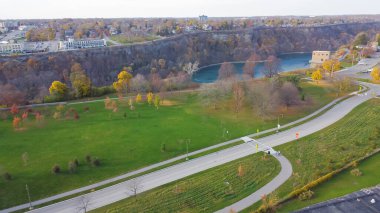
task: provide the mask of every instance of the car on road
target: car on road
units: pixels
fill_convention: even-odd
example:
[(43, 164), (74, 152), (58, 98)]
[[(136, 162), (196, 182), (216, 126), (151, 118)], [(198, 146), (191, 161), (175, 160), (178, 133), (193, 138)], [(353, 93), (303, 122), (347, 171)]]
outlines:
[(370, 69), (364, 70), (363, 69), (362, 73), (369, 73), (373, 71), (373, 68), (368, 68)]
[(367, 65), (367, 63), (363, 61), (359, 61), (358, 65)]

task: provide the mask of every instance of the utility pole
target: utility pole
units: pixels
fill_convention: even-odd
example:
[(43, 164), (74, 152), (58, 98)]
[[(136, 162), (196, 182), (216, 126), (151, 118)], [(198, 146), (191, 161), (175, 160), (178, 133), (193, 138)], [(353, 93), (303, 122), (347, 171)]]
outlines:
[(186, 142), (186, 151), (187, 149), (186, 154), (186, 160), (189, 160), (188, 151), (188, 143), (190, 143), (190, 139), (187, 139)]
[(32, 210), (33, 208), (30, 196), (28, 185), (26, 183), (26, 189), (29, 202), (29, 210)]

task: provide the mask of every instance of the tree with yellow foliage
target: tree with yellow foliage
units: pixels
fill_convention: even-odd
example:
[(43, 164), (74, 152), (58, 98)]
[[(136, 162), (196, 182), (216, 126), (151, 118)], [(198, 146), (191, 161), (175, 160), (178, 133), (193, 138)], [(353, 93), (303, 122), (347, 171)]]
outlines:
[(375, 81), (380, 81), (380, 68), (378, 67), (374, 67), (370, 75), (371, 75), (372, 79)]
[(132, 78), (133, 77), (128, 71), (124, 70), (118, 74), (118, 79), (117, 81), (113, 83), (113, 86), (118, 93), (123, 93), (128, 91), (130, 81)]
[(160, 96), (159, 95), (155, 95), (154, 106), (155, 104), (156, 109), (158, 109), (160, 104)]
[(152, 92), (149, 92), (147, 95), (147, 101), (150, 106), (153, 102), (153, 98), (154, 96)]
[(136, 96), (136, 103), (141, 103), (142, 101), (142, 97), (140, 93), (139, 92)]
[(75, 96), (78, 98), (89, 96), (91, 91), (91, 82), (89, 78), (87, 76), (81, 65), (79, 63), (75, 63), (71, 68), (70, 80), (73, 88), (75, 92)]
[(341, 67), (341, 65), (339, 61), (334, 59), (330, 59), (332, 60), (327, 60), (323, 62), (322, 66), (325, 71), (330, 73), (330, 77), (332, 77), (333, 72), (338, 71)]
[(320, 80), (322, 80), (323, 77), (321, 72), (319, 68), (318, 70), (314, 71), (311, 76), (312, 80), (316, 81), (318, 84)]
[(59, 81), (53, 81), (49, 89), (49, 91), (51, 95), (57, 97), (55, 98), (63, 99), (66, 95), (68, 91), (67, 85)]

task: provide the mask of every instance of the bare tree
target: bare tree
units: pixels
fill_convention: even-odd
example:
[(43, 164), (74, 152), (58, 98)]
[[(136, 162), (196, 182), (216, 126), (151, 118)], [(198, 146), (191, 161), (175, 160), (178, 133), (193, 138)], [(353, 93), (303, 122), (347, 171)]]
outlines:
[(251, 61), (246, 61), (246, 62), (243, 67), (243, 79), (249, 79), (254, 77), (254, 72), (255, 62)]
[(235, 77), (236, 73), (236, 70), (233, 64), (229, 62), (224, 62), (223, 64), (222, 62), (220, 69), (219, 68), (218, 78), (219, 80), (223, 80)]
[(231, 94), (232, 86), (232, 81), (226, 80), (219, 80), (212, 84), (205, 84), (201, 86), (201, 90), (200, 95), (202, 101), (204, 105), (209, 106), (213, 106), (214, 109), (217, 109), (218, 104), (223, 100), (224, 100)]
[(279, 95), (278, 91), (272, 87), (274, 86), (268, 82), (255, 82), (255, 84), (253, 84), (249, 85), (248, 90), (248, 94), (247, 96), (249, 100), (250, 105), (251, 105), (253, 110), (260, 116), (267, 116), (268, 114), (269, 113), (277, 108), (279, 103), (278, 104)]
[(280, 70), (280, 61), (277, 57), (272, 55), (268, 57), (264, 65), (265, 67), (264, 72), (265, 76), (270, 78), (276, 75), (277, 75)]
[(240, 84), (236, 82), (232, 87), (233, 95), (234, 110), (237, 116), (239, 113), (244, 103), (244, 91), (241, 85), (238, 85)]
[(85, 195), (84, 195), (79, 198), (79, 202), (78, 213), (82, 213), (82, 212), (86, 213), (88, 211), (88, 207), (90, 202), (90, 199)]
[(131, 192), (134, 197), (136, 197), (139, 192), (143, 189), (143, 187), (141, 183), (141, 180), (136, 178), (129, 180), (128, 188), (130, 192)]
[(132, 77), (131, 84), (131, 90), (138, 93), (144, 93), (148, 91), (149, 91), (150, 87), (149, 83), (143, 75), (139, 74), (137, 74), (133, 79)]
[(0, 85), (0, 105), (3, 105), (10, 106), (13, 104), (21, 104), (25, 103), (25, 94), (17, 89), (15, 86), (8, 84), (4, 85)]
[(301, 103), (300, 98), (299, 92), (297, 88), (293, 84), (289, 82), (285, 82), (281, 88), (280, 91), (280, 95), (281, 103), (286, 106), (286, 109), (291, 106), (294, 105)]

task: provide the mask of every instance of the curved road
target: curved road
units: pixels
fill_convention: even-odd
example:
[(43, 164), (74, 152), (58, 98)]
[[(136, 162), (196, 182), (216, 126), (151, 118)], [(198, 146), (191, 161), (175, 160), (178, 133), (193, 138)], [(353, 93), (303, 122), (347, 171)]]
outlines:
[(216, 212), (221, 213), (223, 213), (238, 212), (249, 207), (253, 204), (259, 201), (263, 195), (268, 194), (276, 189), (280, 186), (291, 177), (292, 173), (292, 166), (288, 159), (283, 156), (273, 155), (280, 163), (281, 165), (281, 170), (279, 174), (271, 181), (261, 188), (252, 194), (245, 198), (219, 211)]
[[(125, 198), (132, 196), (130, 189), (134, 182), (138, 182), (139, 193), (174, 181), (223, 164), (255, 153), (256, 151), (246, 144), (242, 144), (224, 150), (201, 157), (160, 170), (138, 177), (137, 181), (133, 180), (129, 180), (100, 190), (86, 194), (85, 196), (88, 201), (87, 210), (92, 210), (118, 201)], [(372, 98), (370, 95), (356, 95), (337, 104), (325, 113), (318, 117), (301, 125), (282, 132), (259, 139), (259, 142), (272, 147), (294, 141), (296, 133), (299, 133), (301, 138), (323, 129), (334, 123), (342, 118), (360, 104)], [(81, 212), (82, 202), (82, 197), (77, 197), (31, 211), (32, 212)], [(373, 92), (380, 94), (380, 86), (367, 84), (371, 89), (368, 93)]]

